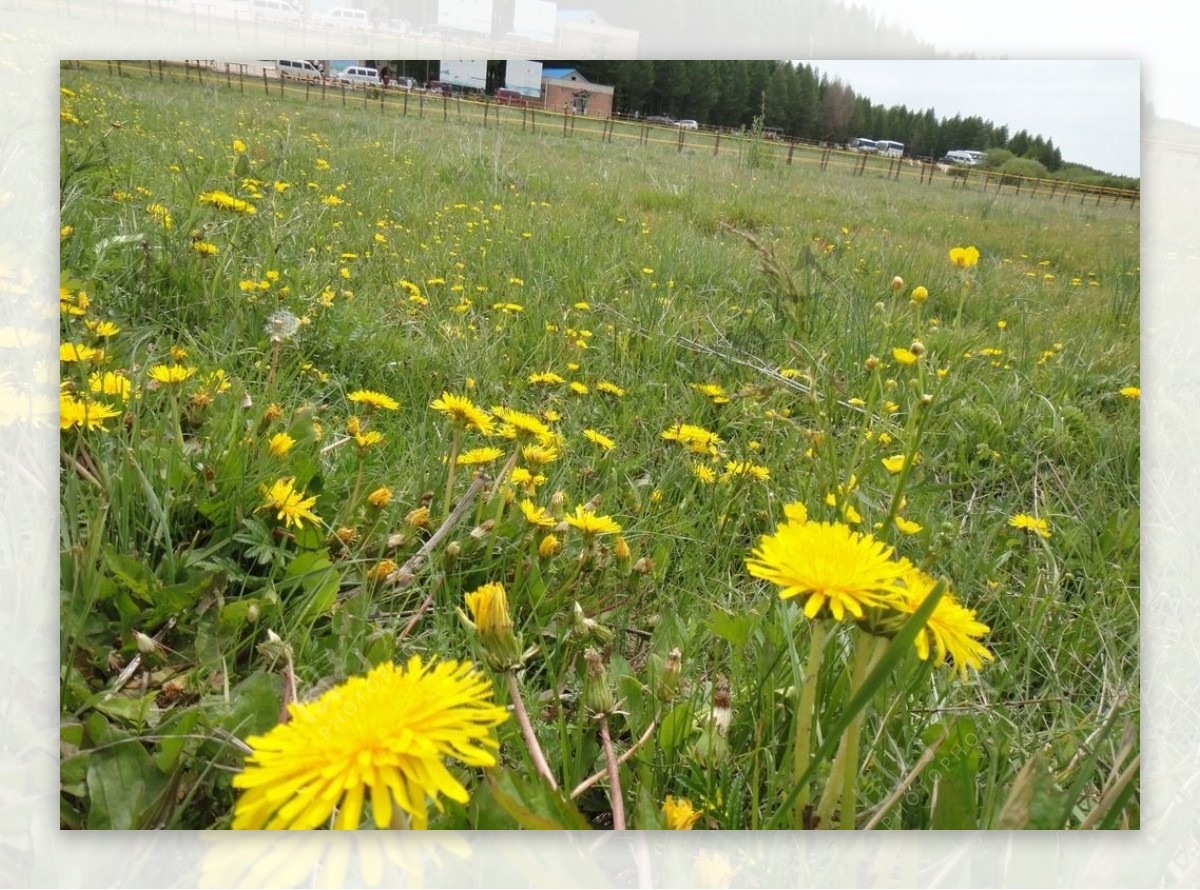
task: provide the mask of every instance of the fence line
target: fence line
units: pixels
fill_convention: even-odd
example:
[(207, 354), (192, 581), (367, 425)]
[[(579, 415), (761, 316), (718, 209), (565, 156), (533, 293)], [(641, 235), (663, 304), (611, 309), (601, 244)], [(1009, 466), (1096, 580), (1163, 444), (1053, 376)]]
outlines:
[[(674, 147), (676, 154), (688, 150), (710, 150), (714, 158), (723, 150), (744, 153), (753, 145), (759, 156), (788, 166), (810, 164), (824, 172), (832, 168), (857, 176), (878, 175), (891, 180), (916, 177), (917, 184), (930, 185), (936, 178), (955, 188), (1003, 191), (1065, 201), (1073, 197), (1085, 202), (1139, 205), (1141, 192), (1052, 179), (1039, 179), (968, 167), (948, 166), (910, 159), (878, 156), (817, 143), (758, 139), (749, 134), (714, 131), (698, 131), (628, 119), (590, 117), (526, 105), (521, 107), (494, 103), (489, 99), (437, 96), (421, 91), (356, 86), (321, 80), (319, 102), (328, 103), (331, 91), (344, 108), (360, 96), (365, 110), (377, 103), (378, 113), (425, 118), (426, 104), (441, 112), (442, 121), (477, 122), (482, 128), (515, 126), (519, 115), (521, 130), (536, 133), (541, 122), (545, 133), (555, 133), (561, 121), (561, 139), (579, 136), (593, 135), (608, 145), (619, 139), (643, 146), (651, 144)], [(238, 93), (244, 93), (249, 71), (246, 63), (172, 62), (144, 62), (149, 78), (205, 82), (233, 90), (236, 76)], [(265, 94), (294, 98), (306, 103), (313, 99), (314, 81), (269, 76), (264, 65), (261, 76)], [(120, 60), (106, 62), (108, 73), (127, 77)], [(75, 60), (75, 68), (100, 64)], [(224, 65), (224, 72), (211, 66)]]

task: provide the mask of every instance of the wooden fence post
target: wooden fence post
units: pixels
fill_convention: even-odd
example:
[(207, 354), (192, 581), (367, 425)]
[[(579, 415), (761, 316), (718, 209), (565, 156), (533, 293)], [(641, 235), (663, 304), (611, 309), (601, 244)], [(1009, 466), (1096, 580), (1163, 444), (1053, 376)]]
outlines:
[(721, 132), (718, 130), (715, 136), (713, 152), (713, 156), (716, 157), (719, 155), (720, 140), (721, 136)]

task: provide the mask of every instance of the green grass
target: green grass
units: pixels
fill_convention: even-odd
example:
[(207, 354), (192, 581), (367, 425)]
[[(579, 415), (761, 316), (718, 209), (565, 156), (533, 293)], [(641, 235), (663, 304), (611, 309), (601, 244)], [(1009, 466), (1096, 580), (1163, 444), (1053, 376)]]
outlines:
[[(538, 644), (518, 680), (557, 785), (568, 790), (605, 765), (594, 722), (583, 713), (584, 649), (599, 647), (620, 711), (609, 718), (618, 753), (653, 727), (649, 741), (620, 769), (623, 805), (632, 827), (658, 827), (666, 794), (705, 808), (697, 828), (803, 828), (830, 780), (836, 726), (862, 720), (852, 786), (858, 827), (1138, 827), (1139, 405), (1119, 391), (1139, 383), (1138, 213), (1133, 207), (960, 189), (767, 155), (755, 166), (723, 139), (720, 153), (615, 135), (606, 143), (592, 122), (524, 129), (517, 113), (484, 130), (474, 117), (402, 116), (394, 105), (253, 90), (97, 67), (63, 70), (62, 192), (64, 296), (89, 295), (85, 314), (62, 313), (62, 341), (104, 348), (103, 358), (61, 364), (63, 383), (84, 394), (92, 372), (122, 371), (132, 391), (102, 428), (62, 430), (62, 826), (228, 828), (244, 739), (278, 722), (289, 657), (301, 700), (385, 661), (421, 655), (483, 661), (483, 651), (457, 613), (466, 592), (501, 581), (526, 645)], [(854, 687), (850, 666), (868, 638), (846, 621), (830, 632), (814, 682), (813, 761), (796, 764), (798, 706), (815, 625), (746, 570), (745, 558), (798, 501), (815, 521), (846, 518), (825, 499), (855, 477), (844, 498), (870, 532), (949, 587), (991, 629), (982, 641), (996, 658), (964, 680), (894, 644), (877, 673)], [(382, 559), (403, 565), (442, 522), (449, 426), (429, 405), (445, 391), (551, 418), (561, 455), (514, 495), (569, 512), (592, 499), (620, 525), (631, 556), (618, 560), (612, 536), (583, 564), (579, 534), (562, 530), (559, 555), (538, 557), (539, 533), (489, 488), (407, 587), (369, 580)], [(607, 780), (570, 802), (542, 787), (515, 720), (500, 726), (500, 766), (456, 771), (471, 799), (431, 813), (433, 827), (516, 827), (535, 813), (555, 824), (612, 824)], [(288, 476), (315, 501), (319, 525), (286, 529), (262, 508), (264, 488)], [(682, 421), (721, 436), (720, 459), (689, 453), (661, 434)], [(764, 466), (770, 478), (701, 482), (697, 463), (721, 476), (730, 460)], [(679, 693), (667, 702), (655, 695), (672, 649), (683, 654)], [(264, 326), (281, 309), (301, 320), (295, 336), (273, 345)], [(367, 413), (347, 396), (365, 388), (396, 399), (398, 410)], [(218, 189), (253, 203), (255, 214), (223, 211), (198, 199)], [(183, 384), (155, 384), (149, 369), (174, 363), (197, 369)], [(733, 715), (718, 731), (710, 722), (714, 690), (725, 683)], [(891, 475), (880, 459), (914, 450), (921, 458), (906, 475)], [(361, 450), (346, 434), (350, 416), (384, 440)], [(1047, 519), (1048, 539), (1009, 526), (1016, 513)], [(962, 244), (979, 247), (979, 265), (959, 270), (946, 254)], [(530, 383), (529, 375), (551, 371), (588, 389)], [(900, 505), (921, 531), (904, 536), (888, 521)], [(284, 456), (269, 454), (269, 438), (285, 431), (296, 441)], [(925, 350), (913, 366), (892, 357), (917, 339)], [(386, 485), (394, 496), (384, 508), (367, 506), (365, 495)], [(717, 405), (692, 384), (720, 384), (730, 401)], [(466, 432), (462, 448), (510, 445)], [(607, 453), (582, 434), (591, 428), (616, 441)], [(453, 495), (466, 492), (473, 471), (459, 468)], [(575, 604), (602, 632), (574, 625)], [(109, 337), (85, 326), (100, 320), (120, 327)], [(917, 284), (930, 292), (923, 306), (908, 301)], [(409, 515), (426, 504), (427, 528)]]

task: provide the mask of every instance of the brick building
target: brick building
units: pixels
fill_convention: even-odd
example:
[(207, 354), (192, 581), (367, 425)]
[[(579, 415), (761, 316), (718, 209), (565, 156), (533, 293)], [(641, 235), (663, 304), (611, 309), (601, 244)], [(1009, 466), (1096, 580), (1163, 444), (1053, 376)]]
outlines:
[(612, 117), (615, 87), (592, 83), (574, 68), (542, 68), (542, 103), (547, 110), (603, 118)]

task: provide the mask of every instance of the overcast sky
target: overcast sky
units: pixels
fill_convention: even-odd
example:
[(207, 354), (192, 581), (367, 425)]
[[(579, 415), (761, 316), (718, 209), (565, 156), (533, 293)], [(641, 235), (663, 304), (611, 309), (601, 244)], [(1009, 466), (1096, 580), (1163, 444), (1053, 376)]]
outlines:
[[(818, 60), (805, 63), (853, 88), (855, 93), (885, 106), (902, 104), (913, 110), (934, 109), (937, 118), (976, 115), (997, 125), (1007, 125), (1011, 134), (1023, 129), (1053, 140), (1066, 161), (1081, 163), (1110, 173), (1140, 176), (1140, 63), (1135, 60), (1044, 61), (1040, 60), (984, 60), (940, 61), (918, 60)], [(889, 138), (890, 133), (863, 134), (871, 138)], [(977, 148), (965, 145), (953, 148)]]

